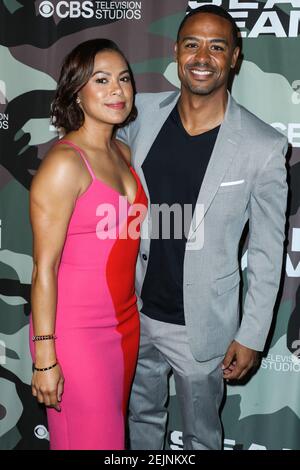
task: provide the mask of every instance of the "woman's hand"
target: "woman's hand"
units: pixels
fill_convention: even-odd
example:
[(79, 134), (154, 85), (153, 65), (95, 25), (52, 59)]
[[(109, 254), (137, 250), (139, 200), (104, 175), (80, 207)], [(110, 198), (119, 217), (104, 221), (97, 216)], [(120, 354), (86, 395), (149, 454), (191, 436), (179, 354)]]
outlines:
[(37, 399), (39, 403), (44, 403), (48, 407), (54, 407), (57, 411), (61, 411), (60, 405), (61, 399), (63, 393), (64, 385), (64, 379), (62, 371), (58, 363), (54, 368), (46, 371), (38, 371), (34, 370), (32, 381), (32, 393)]

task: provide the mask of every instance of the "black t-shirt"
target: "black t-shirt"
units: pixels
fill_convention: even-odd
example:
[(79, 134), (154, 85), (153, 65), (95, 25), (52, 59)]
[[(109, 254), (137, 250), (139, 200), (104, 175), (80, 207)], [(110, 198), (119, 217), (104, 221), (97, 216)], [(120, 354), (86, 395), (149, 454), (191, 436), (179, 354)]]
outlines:
[[(157, 320), (181, 325), (185, 324), (183, 304), (183, 264), (187, 237), (193, 211), (195, 207), (200, 189), (219, 130), (219, 126), (200, 135), (190, 136), (183, 126), (178, 110), (176, 105), (161, 129), (148, 154), (142, 166), (149, 192), (151, 207), (152, 228), (149, 260), (141, 295), (143, 303), (142, 312), (146, 315)], [(168, 217), (156, 217), (159, 212), (157, 208), (161, 204), (174, 205), (173, 209), (177, 216), (170, 216), (171, 224), (167, 223)], [(190, 216), (186, 217), (187, 223), (184, 222), (184, 205), (189, 205), (190, 211)], [(168, 229), (170, 225), (170, 236), (168, 236)]]

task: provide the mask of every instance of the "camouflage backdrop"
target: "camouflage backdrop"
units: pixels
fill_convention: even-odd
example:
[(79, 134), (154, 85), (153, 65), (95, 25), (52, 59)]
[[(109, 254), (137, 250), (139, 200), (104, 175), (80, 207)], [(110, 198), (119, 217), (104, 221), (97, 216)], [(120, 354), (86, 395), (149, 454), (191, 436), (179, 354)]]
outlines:
[[(49, 124), (49, 111), (62, 59), (80, 41), (98, 37), (110, 37), (118, 43), (128, 56), (135, 74), (138, 91), (164, 91), (179, 87), (173, 55), (173, 45), (178, 25), (186, 11), (206, 2), (181, 0), (85, 1), (0, 0), (0, 269), (0, 449), (47, 449), (49, 444), (47, 426), (44, 411), (31, 396), (31, 362), (28, 343), (28, 317), (30, 310), (30, 285), (32, 265), (32, 238), (28, 215), (28, 191), (32, 177), (45, 153), (57, 136)], [(231, 12), (242, 32), (243, 40), (243, 60), (233, 84), (232, 92), (237, 101), (288, 136), (290, 144), (289, 161), (289, 218), (283, 276), (274, 324), (260, 370), (245, 384), (227, 387), (227, 395), (223, 410), (224, 434), (224, 448), (229, 449), (300, 449), (300, 321), (299, 311), (300, 299), (299, 279), (300, 275), (300, 221), (298, 212), (300, 201), (300, 79), (299, 43), (300, 0), (260, 1), (217, 0), (208, 2), (223, 6)], [(170, 414), (167, 446), (176, 449), (182, 448), (181, 424), (172, 377), (170, 383)], [(241, 264), (245, 275), (247, 267), (247, 249), (241, 250)]]

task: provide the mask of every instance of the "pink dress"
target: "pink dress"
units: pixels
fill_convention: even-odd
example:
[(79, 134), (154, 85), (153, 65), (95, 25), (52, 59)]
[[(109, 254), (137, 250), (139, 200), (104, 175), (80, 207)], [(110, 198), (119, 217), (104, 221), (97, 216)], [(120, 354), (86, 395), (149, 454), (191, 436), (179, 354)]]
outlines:
[[(59, 142), (72, 146), (83, 159), (92, 178), (92, 182), (84, 194), (78, 198), (70, 220), (58, 273), (58, 294), (56, 316), (56, 353), (65, 378), (64, 391), (61, 403), (61, 413), (47, 407), (47, 412), (51, 449), (110, 449), (120, 450), (124, 449), (124, 422), (130, 390), (136, 364), (139, 341), (139, 317), (136, 304), (135, 287), (135, 268), (139, 245), (140, 221), (145, 217), (147, 199), (136, 172), (130, 167), (137, 184), (137, 192), (133, 204), (129, 204), (125, 196), (96, 178), (81, 149), (68, 141), (64, 140)], [(134, 232), (138, 236), (128, 236), (133, 224)]]

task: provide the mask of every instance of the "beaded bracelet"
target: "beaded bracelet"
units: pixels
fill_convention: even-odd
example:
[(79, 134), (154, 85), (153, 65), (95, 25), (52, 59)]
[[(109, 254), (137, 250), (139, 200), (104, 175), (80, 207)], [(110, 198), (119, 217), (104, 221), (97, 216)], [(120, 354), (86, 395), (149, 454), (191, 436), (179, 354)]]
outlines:
[(51, 369), (58, 365), (57, 361), (56, 363), (48, 367), (42, 368), (36, 368), (34, 364), (34, 370), (39, 371), (46, 371)]
[(33, 336), (32, 339), (33, 342), (43, 340), (57, 339), (57, 336), (55, 334), (51, 334), (49, 335), (41, 335)]

